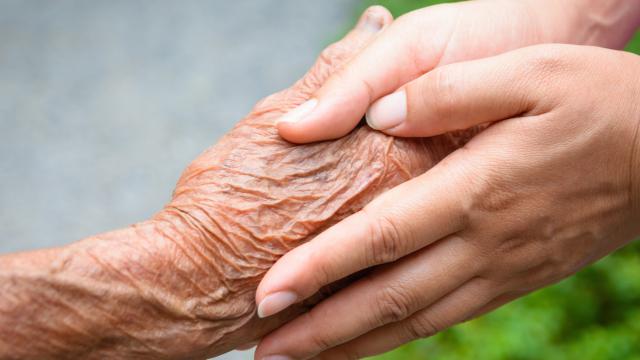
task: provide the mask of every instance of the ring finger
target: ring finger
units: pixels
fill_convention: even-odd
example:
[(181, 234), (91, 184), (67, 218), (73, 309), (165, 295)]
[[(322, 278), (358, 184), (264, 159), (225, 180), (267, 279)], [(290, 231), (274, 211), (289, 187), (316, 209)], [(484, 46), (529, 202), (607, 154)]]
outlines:
[(477, 274), (482, 264), (473, 246), (460, 236), (452, 235), (393, 264), (381, 267), (368, 276), (322, 302), (310, 311), (265, 337), (258, 346), (255, 358), (261, 358), (268, 355), (283, 355), (296, 359), (304, 359), (346, 342), (383, 325), (400, 321), (410, 316), (415, 312), (428, 306), (467, 282)]
[(470, 319), (488, 304), (492, 303), (498, 292), (489, 280), (476, 277), (428, 307), (415, 313), (410, 317), (402, 321), (386, 325), (339, 346), (322, 353), (316, 358), (321, 359), (341, 360), (346, 359), (358, 359), (386, 352), (415, 339), (428, 337), (454, 325)]

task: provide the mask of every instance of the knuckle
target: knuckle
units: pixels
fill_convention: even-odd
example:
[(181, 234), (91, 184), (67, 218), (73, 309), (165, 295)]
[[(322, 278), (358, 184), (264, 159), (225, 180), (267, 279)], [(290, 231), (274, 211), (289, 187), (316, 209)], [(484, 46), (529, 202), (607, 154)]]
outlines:
[(342, 66), (348, 58), (350, 53), (348, 48), (342, 42), (337, 42), (322, 50), (317, 60), (311, 69), (297, 85), (301, 86), (309, 92), (311, 93), (315, 91), (319, 88), (326, 82), (334, 77), (338, 78), (342, 76), (340, 69), (344, 67)]
[[(520, 199), (516, 190), (511, 188), (508, 184), (494, 180), (483, 180), (477, 182), (476, 189), (473, 194), (473, 208), (481, 211), (484, 213), (503, 213), (517, 205)], [(492, 177), (489, 179), (493, 179), (496, 177)]]
[(314, 282), (312, 285), (314, 291), (320, 286), (327, 284), (331, 282), (332, 276), (332, 270), (334, 268), (331, 262), (332, 257), (327, 257), (326, 254), (322, 254), (317, 252), (312, 252), (309, 256), (308, 260), (309, 268), (313, 270), (312, 278)]
[(410, 297), (404, 290), (394, 286), (389, 286), (382, 289), (382, 290), (376, 299), (376, 305), (373, 309), (377, 309), (377, 314), (374, 325), (378, 326), (403, 320), (404, 319), (411, 315), (413, 301), (411, 301)]
[(419, 97), (420, 101), (423, 101), (422, 105), (424, 109), (428, 109), (439, 122), (447, 123), (453, 116), (453, 107), (456, 102), (456, 83), (452, 78), (452, 72), (449, 67), (435, 69), (432, 73), (427, 76), (428, 81), (424, 82), (425, 86), (420, 87), (421, 93)]
[(333, 345), (331, 341), (323, 334), (317, 334), (316, 332), (312, 332), (311, 339), (312, 344), (313, 344), (316, 349), (327, 349), (332, 347)]
[[(572, 51), (565, 46), (554, 44), (542, 44), (519, 50), (519, 62), (510, 65), (518, 68), (510, 68), (514, 72), (521, 73), (525, 76), (519, 76), (517, 88), (527, 88), (531, 90), (519, 95), (519, 100), (522, 104), (523, 109), (533, 113), (543, 113), (548, 111), (567, 97), (567, 92), (574, 85), (568, 85), (566, 81), (560, 81), (582, 66), (580, 61), (576, 62), (576, 58)], [(548, 95), (553, 92), (553, 96)]]
[(428, 316), (420, 316), (413, 320), (408, 323), (406, 328), (407, 334), (410, 338), (410, 340), (424, 338), (432, 336), (438, 333), (442, 328), (438, 326), (436, 322)]
[(477, 242), (482, 242), (482, 244), (477, 244), (476, 241), (468, 241), (467, 243), (472, 247), (475, 252), (474, 262), (472, 266), (474, 267), (476, 273), (480, 276), (484, 276), (487, 274), (491, 273), (496, 266), (495, 257), (496, 251), (494, 250), (494, 246), (492, 242), (488, 241), (483, 241), (481, 240)]
[[(460, 174), (456, 174), (463, 184), (461, 187), (464, 193), (464, 211), (466, 215), (466, 224), (468, 225), (478, 219), (478, 217), (488, 213), (498, 213), (503, 212), (512, 208), (520, 201), (519, 191), (517, 184), (514, 180), (512, 175), (505, 171), (505, 166), (509, 159), (503, 160), (502, 155), (497, 155), (487, 154), (484, 158), (475, 157), (463, 160), (460, 168), (465, 168)], [(515, 166), (513, 163), (508, 166)]]
[(347, 51), (345, 49), (344, 45), (340, 42), (336, 42), (323, 49), (321, 52), (318, 59), (318, 62), (323, 63), (327, 65), (333, 66), (337, 63), (342, 62), (346, 56)]
[(400, 253), (399, 246), (401, 238), (400, 230), (394, 221), (384, 216), (380, 216), (374, 220), (367, 222), (369, 227), (369, 243), (367, 247), (369, 254), (369, 259), (371, 264), (381, 264), (393, 261), (400, 257)]
[(529, 49), (525, 54), (525, 67), (528, 71), (537, 80), (545, 80), (558, 75), (566, 70), (568, 65), (568, 62), (563, 50), (559, 47), (551, 45), (535, 46), (534, 49)]
[(265, 110), (271, 108), (275, 108), (282, 103), (282, 99), (284, 94), (284, 91), (276, 93), (267, 96), (259, 100), (254, 106), (251, 111), (253, 113), (257, 113)]

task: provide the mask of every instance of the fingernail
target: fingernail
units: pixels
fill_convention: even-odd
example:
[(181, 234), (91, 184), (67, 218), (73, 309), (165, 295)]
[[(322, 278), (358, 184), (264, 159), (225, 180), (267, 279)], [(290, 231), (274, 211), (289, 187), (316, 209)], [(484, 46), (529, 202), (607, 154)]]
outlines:
[(381, 98), (372, 104), (366, 113), (366, 119), (369, 126), (374, 129), (379, 130), (386, 130), (397, 126), (405, 120), (407, 115), (407, 109), (406, 94), (404, 90), (402, 90)]
[(368, 10), (365, 16), (365, 18), (361, 26), (364, 29), (371, 32), (378, 32), (383, 28), (384, 24), (384, 18), (381, 14), (376, 11)]
[(278, 121), (278, 123), (283, 122), (295, 123), (298, 122), (313, 111), (313, 109), (317, 106), (318, 100), (314, 98), (309, 100), (290, 111), (281, 117)]
[(297, 301), (298, 297), (295, 293), (288, 291), (281, 292), (277, 292), (267, 296), (262, 300), (258, 306), (257, 312), (259, 317), (263, 318), (271, 316), (285, 309)]
[(282, 355), (268, 355), (270, 356), (263, 357), (262, 360), (293, 360), (290, 357)]

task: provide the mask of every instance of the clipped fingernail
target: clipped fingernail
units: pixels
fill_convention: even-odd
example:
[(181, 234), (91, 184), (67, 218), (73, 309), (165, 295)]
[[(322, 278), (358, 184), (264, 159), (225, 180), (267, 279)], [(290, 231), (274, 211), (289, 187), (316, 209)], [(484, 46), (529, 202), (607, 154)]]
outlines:
[(365, 16), (364, 22), (362, 24), (362, 28), (368, 31), (373, 32), (377, 32), (381, 30), (384, 26), (385, 22), (384, 17), (379, 12), (372, 10), (368, 10)]
[(381, 98), (372, 104), (366, 113), (366, 119), (369, 126), (374, 129), (379, 130), (386, 130), (397, 126), (406, 120), (407, 112), (407, 107), (406, 94), (404, 90), (402, 90)]
[(311, 113), (318, 104), (318, 99), (313, 98), (300, 105), (282, 116), (278, 121), (278, 123), (284, 122), (293, 123), (298, 122)]
[(265, 357), (264, 357), (260, 360), (292, 360), (292, 358), (287, 356), (281, 355), (270, 355)]
[(297, 301), (298, 297), (295, 293), (288, 291), (281, 292), (277, 292), (267, 296), (262, 300), (258, 306), (257, 312), (259, 317), (263, 318), (271, 316), (285, 309)]

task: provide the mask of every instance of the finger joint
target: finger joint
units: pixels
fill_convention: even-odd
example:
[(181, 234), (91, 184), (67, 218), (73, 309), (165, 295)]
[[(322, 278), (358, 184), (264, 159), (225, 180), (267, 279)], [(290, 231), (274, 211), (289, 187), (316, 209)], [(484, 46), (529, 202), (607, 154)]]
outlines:
[(429, 337), (434, 335), (442, 330), (433, 319), (429, 316), (420, 316), (408, 322), (406, 329), (407, 333), (411, 340)]
[(383, 288), (376, 300), (377, 304), (373, 309), (377, 309), (377, 316), (374, 325), (378, 326), (403, 320), (404, 319), (411, 315), (414, 303), (405, 290), (395, 286), (388, 286)]
[(396, 260), (401, 256), (400, 251), (401, 233), (398, 227), (394, 221), (384, 216), (380, 216), (373, 220), (367, 222), (369, 227), (369, 243), (367, 246), (369, 253), (370, 264), (381, 264), (390, 262)]

